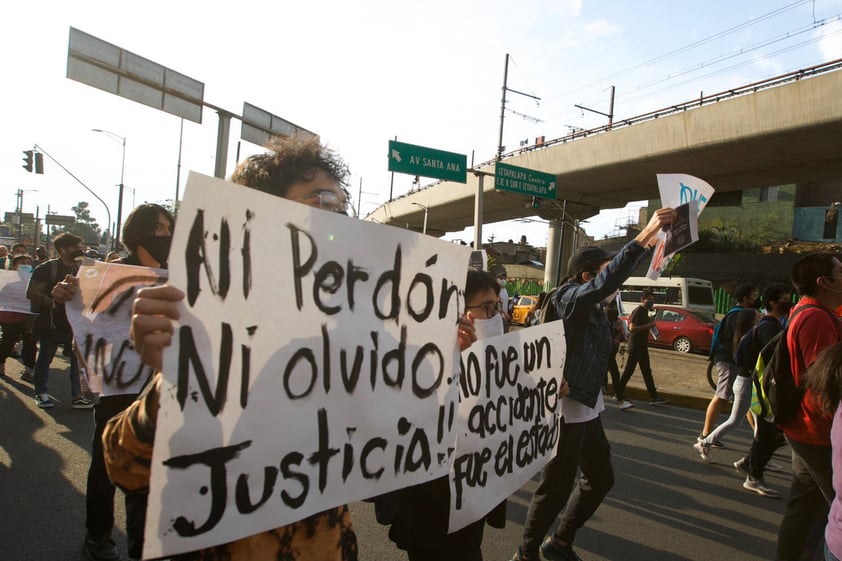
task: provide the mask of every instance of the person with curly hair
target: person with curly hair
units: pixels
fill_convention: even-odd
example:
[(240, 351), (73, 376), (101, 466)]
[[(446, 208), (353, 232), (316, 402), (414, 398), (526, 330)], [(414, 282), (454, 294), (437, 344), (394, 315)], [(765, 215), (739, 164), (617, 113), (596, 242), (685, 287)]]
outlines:
[[(173, 332), (172, 320), (178, 320), (177, 303), (184, 295), (172, 285), (140, 290), (133, 307), (132, 334), (134, 345), (144, 363), (158, 370), (151, 382), (136, 400), (123, 412), (112, 418), (105, 427), (103, 438), (106, 466), (113, 482), (127, 493), (143, 492), (148, 487), (161, 384), (162, 350), (171, 343)], [(236, 183), (313, 207), (344, 214), (348, 208), (346, 183), (349, 172), (345, 163), (337, 154), (321, 146), (316, 138), (293, 137), (273, 140), (266, 153), (249, 157), (237, 167), (230, 179)], [(347, 505), (341, 505), (297, 522), (220, 545), (171, 557), (175, 561), (224, 559), (230, 561), (293, 560), (316, 559), (327, 561), (356, 561), (358, 554), (356, 537)]]

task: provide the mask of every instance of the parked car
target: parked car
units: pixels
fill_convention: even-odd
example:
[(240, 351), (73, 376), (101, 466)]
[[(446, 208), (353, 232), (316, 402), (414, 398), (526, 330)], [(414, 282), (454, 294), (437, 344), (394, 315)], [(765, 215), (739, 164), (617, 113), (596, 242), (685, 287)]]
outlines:
[(518, 300), (513, 307), (511, 316), (511, 323), (518, 325), (525, 325), (527, 317), (534, 309), (538, 301), (538, 296), (520, 296)]
[[(686, 353), (695, 352), (706, 353), (710, 350), (712, 336), (716, 320), (702, 313), (677, 306), (657, 305), (654, 311), (654, 319), (660, 336), (656, 341), (650, 329), (649, 340), (649, 346), (671, 348), (679, 352)], [(628, 322), (629, 316), (622, 316), (623, 321)]]

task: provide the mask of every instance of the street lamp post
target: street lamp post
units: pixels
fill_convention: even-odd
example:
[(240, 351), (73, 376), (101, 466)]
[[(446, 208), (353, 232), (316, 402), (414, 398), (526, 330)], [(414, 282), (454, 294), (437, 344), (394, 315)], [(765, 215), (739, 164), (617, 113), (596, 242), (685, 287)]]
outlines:
[(428, 216), (429, 206), (421, 204), (422, 203), (413, 202), (412, 204), (419, 207), (424, 209), (424, 216), (423, 229), (422, 233), (426, 236), (427, 226), (427, 222)]
[(125, 166), (126, 144), (126, 137), (117, 134), (112, 132), (100, 129), (92, 129), (92, 131), (102, 133), (121, 143), (122, 147), (121, 175), (119, 187), (117, 216), (116, 231), (112, 239), (112, 250), (119, 249), (122, 221), (122, 212), (124, 189), (124, 174)]

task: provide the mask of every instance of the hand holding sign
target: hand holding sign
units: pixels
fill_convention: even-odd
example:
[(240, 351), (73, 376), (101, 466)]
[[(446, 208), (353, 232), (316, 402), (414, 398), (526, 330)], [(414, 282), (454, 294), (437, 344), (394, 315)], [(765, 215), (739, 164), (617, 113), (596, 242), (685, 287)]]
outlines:
[(130, 336), (143, 363), (157, 370), (161, 370), (164, 348), (171, 346), (174, 329), (172, 322), (179, 320), (179, 313), (177, 303), (184, 298), (184, 293), (172, 286), (166, 285), (139, 290), (133, 305)]
[[(698, 206), (696, 216), (700, 214), (714, 193), (713, 187), (703, 180), (687, 174), (658, 174), (657, 177), (662, 204), (666, 207), (675, 209), (694, 200)], [(667, 233), (661, 233), (658, 237), (650, 266), (646, 276), (654, 280), (658, 278), (669, 262), (673, 254), (677, 249), (667, 248)]]

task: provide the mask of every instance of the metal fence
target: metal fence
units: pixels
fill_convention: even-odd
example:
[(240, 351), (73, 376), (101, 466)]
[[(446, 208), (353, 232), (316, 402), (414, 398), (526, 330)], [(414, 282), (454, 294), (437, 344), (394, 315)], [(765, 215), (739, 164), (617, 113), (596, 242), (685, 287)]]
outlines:
[(544, 281), (536, 279), (509, 279), (505, 287), (510, 297), (515, 294), (522, 295), (532, 295), (537, 296), (544, 291)]

